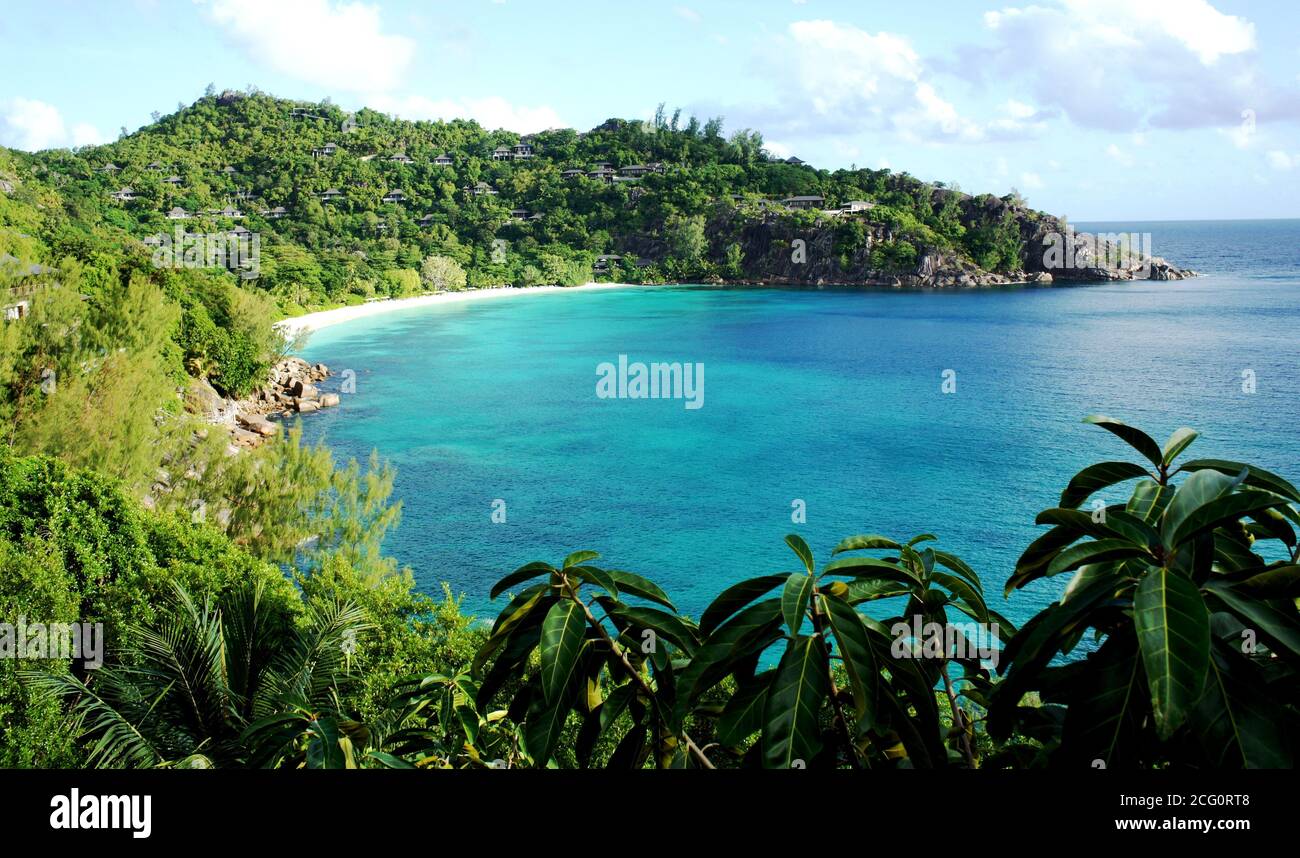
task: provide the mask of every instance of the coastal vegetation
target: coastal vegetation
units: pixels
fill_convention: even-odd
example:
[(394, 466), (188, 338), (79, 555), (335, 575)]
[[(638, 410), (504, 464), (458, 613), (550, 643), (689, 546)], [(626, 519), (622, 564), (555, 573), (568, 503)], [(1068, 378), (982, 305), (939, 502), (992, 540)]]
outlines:
[[(6, 692), (0, 751), (6, 764), (135, 766), (767, 768), (1286, 767), (1293, 765), (1300, 650), (1300, 567), (1296, 563), (1299, 492), (1288, 480), (1245, 463), (1182, 457), (1197, 433), (1181, 428), (1162, 446), (1140, 430), (1105, 416), (1088, 420), (1124, 440), (1136, 455), (1083, 468), (1036, 521), (1051, 528), (1026, 549), (1006, 583), (1007, 594), (1042, 576), (1070, 575), (1062, 596), (1018, 630), (989, 605), (979, 574), (926, 533), (904, 540), (869, 534), (845, 538), (822, 563), (799, 535), (787, 536), (795, 572), (765, 572), (726, 587), (697, 619), (679, 613), (669, 595), (645, 576), (595, 565), (597, 553), (579, 550), (558, 563), (530, 562), (498, 581), (490, 594), (507, 602), (489, 627), (463, 617), (449, 595), (441, 604), (412, 592), (410, 579), (350, 540), (326, 541), (281, 569), (205, 525), (140, 508), (112, 480), (37, 457), (3, 459), (0, 554), (12, 571), (0, 583), (0, 607), (10, 614), (111, 617), (108, 661), (96, 672), (61, 663), (37, 671), (1, 664)], [(344, 503), (338, 533), (386, 506), (381, 478), (370, 485), (369, 502)], [(1125, 504), (1088, 503), (1098, 490), (1132, 482)], [(993, 629), (997, 650), (971, 640), (972, 630)], [(336, 495), (357, 497), (356, 483), (334, 486)]]
[[(1027, 277), (1044, 231), (1062, 226), (1009, 197), (975, 197), (887, 170), (823, 170), (768, 154), (758, 133), (661, 113), (649, 123), (612, 120), (586, 133), (557, 128), (526, 139), (466, 122), (404, 122), (367, 110), (351, 116), (328, 104), (302, 106), (254, 92), (212, 94), (106, 146), (28, 154), (0, 150), (0, 428), (0, 623), (103, 623), (106, 662), (96, 669), (75, 658), (17, 657), (18, 636), (0, 636), (0, 766), (772, 767), (1291, 766), (1297, 696), (1296, 489), (1282, 478), (1237, 462), (1178, 459), (1195, 435), (1182, 429), (1163, 448), (1133, 427), (1098, 418), (1143, 460), (1086, 468), (1038, 521), (1053, 528), (1024, 552), (1007, 592), (1042, 577), (1073, 575), (1061, 599), (1017, 630), (992, 608), (979, 574), (931, 537), (849, 536), (821, 559), (795, 534), (787, 538), (797, 571), (747, 570), (698, 617), (684, 616), (661, 586), (636, 573), (605, 568), (591, 550), (525, 565), (492, 588), (506, 604), (490, 624), (463, 615), (455, 593), (427, 596), (382, 545), (402, 515), (385, 462), (345, 463), (289, 430), (252, 449), (232, 451), (230, 430), (194, 402), (258, 392), (289, 349), (272, 322), (305, 309), (442, 290), (588, 282), (736, 281), (988, 283)], [(258, 243), (237, 265), (160, 264), (159, 246), (180, 231)], [(1134, 480), (1128, 504), (1083, 511), (1094, 490)], [(949, 632), (957, 615), (1001, 637), (994, 650)], [(924, 629), (945, 629), (937, 652)]]
[[(461, 267), (468, 287), (584, 282), (596, 277), (643, 283), (709, 279), (764, 279), (790, 254), (790, 236), (807, 239), (814, 252), (808, 270), (847, 283), (913, 273), (923, 257), (955, 270), (1011, 276), (1037, 270), (1025, 243), (1044, 219), (1017, 196), (974, 196), (900, 172), (854, 168), (830, 171), (768, 154), (759, 133), (745, 129), (724, 136), (722, 121), (659, 115), (649, 122), (612, 119), (587, 132), (555, 128), (523, 138), (468, 122), (406, 122), (366, 109), (350, 115), (329, 104), (303, 106), (250, 91), (212, 93), (111, 144), (74, 150), (0, 154), (8, 204), (33, 204), (23, 218), (5, 218), (26, 235), (1, 249), (23, 261), (56, 263), (65, 257), (124, 257), (145, 268), (157, 249), (145, 243), (157, 236), (247, 230), (260, 239), (258, 269), (238, 271), (252, 293), (270, 297), (285, 312), (411, 293), (420, 288), (409, 272), (423, 272), (432, 256)], [(212, 358), (244, 346), (206, 342), (198, 331), (192, 356)], [(201, 306), (219, 329), (228, 311), (220, 295), (205, 295)], [(202, 311), (191, 301), (186, 326), (205, 327)], [(187, 282), (177, 292), (200, 292)]]

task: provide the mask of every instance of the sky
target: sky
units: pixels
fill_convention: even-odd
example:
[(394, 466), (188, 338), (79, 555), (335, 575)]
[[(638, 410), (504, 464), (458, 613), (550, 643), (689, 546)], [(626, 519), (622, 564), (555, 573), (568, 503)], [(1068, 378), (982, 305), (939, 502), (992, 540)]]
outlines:
[(1300, 217), (1300, 3), (1288, 0), (686, 0), (682, 2), (563, 0), (2, 0), (0, 33), (0, 144), (29, 150), (106, 142), (199, 97), (210, 82), (220, 89), (252, 86), (281, 97), (369, 107), (409, 119), (465, 117), (523, 133), (561, 125), (585, 130), (612, 116), (648, 119), (661, 101), (687, 115), (724, 116), (727, 130), (757, 128), (774, 154), (798, 156), (819, 167), (888, 167), (975, 193), (1019, 191), (1035, 207), (1079, 221)]

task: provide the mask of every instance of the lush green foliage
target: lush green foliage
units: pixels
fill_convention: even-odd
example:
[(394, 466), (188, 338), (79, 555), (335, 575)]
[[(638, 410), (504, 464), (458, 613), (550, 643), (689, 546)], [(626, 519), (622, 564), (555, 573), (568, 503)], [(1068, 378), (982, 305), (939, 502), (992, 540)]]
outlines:
[[(166, 639), (174, 650), (226, 640), (227, 626), (254, 602), (261, 624), (304, 633), (312, 618), (341, 611), (359, 637), (345, 677), (333, 673), (319, 691), (338, 691), (338, 704), (365, 717), (383, 712), (391, 686), (405, 675), (467, 667), (482, 637), (448, 595), (442, 604), (413, 591), (411, 576), (377, 550), (384, 531), (395, 523), (398, 509), (386, 503), (392, 474), (350, 466), (336, 469), (327, 450), (299, 447), (295, 437), (251, 455), (221, 458), (232, 469), (263, 471), (306, 460), (315, 468), (290, 467), (297, 482), (288, 484), (313, 502), (300, 508), (286, 502), (282, 483), (234, 481), (248, 510), (227, 518), (226, 531), (186, 516), (144, 509), (117, 481), (46, 458), (18, 458), (0, 451), (0, 617), (5, 622), (103, 622), (110, 659), (103, 671), (84, 671), (76, 663), (50, 663), (44, 691), (58, 690), (80, 705), (90, 702), (79, 682), (95, 691), (98, 709), (87, 723), (107, 729), (110, 709), (119, 723), (135, 723), (142, 711), (130, 708), (158, 691), (158, 671), (142, 673), (149, 657), (162, 660), (157, 639)], [(251, 760), (251, 747), (231, 745), (255, 710), (245, 709), (220, 722), (205, 716), (177, 732), (156, 712), (138, 724), (145, 745), (117, 750), (96, 745), (105, 733), (91, 728), (79, 744), (71, 717), (92, 714), (83, 707), (64, 712), (37, 684), (19, 682), (18, 671), (32, 663), (0, 658), (0, 765), (64, 766), (92, 760), (104, 764), (177, 764), (189, 754), (203, 754), (216, 764)], [(242, 700), (249, 689), (229, 685), (213, 692)], [(200, 652), (175, 662), (200, 672)], [(274, 709), (289, 698), (272, 696), (257, 705)], [(310, 548), (301, 544), (305, 532), (319, 537)]]
[[(153, 234), (172, 234), (176, 224), (213, 233), (243, 223), (261, 237), (260, 277), (254, 291), (273, 295), (286, 310), (394, 294), (395, 272), (419, 270), (430, 256), (442, 257), (463, 268), (471, 287), (591, 279), (596, 256), (615, 253), (646, 257), (654, 264), (613, 266), (609, 274), (645, 282), (727, 275), (731, 230), (722, 215), (735, 209), (806, 228), (816, 221), (815, 213), (753, 208), (759, 199), (818, 194), (832, 207), (855, 199), (877, 203), (871, 220), (889, 231), (877, 249), (883, 270), (902, 269), (924, 249), (966, 257), (994, 270), (1020, 269), (1018, 234), (1004, 207), (963, 206), (964, 194), (886, 170), (818, 170), (772, 158), (763, 150), (761, 134), (745, 129), (724, 137), (721, 122), (663, 117), (651, 123), (611, 120), (586, 133), (556, 128), (532, 136), (533, 158), (494, 161), (495, 148), (520, 143), (514, 133), (484, 130), (473, 122), (405, 122), (366, 109), (350, 117), (328, 103), (304, 107), (254, 92), (207, 96), (112, 144), (81, 150), (7, 156), (0, 169), (20, 177), (13, 204), (33, 207), (7, 214), (0, 200), (0, 224), (30, 228), (42, 243), (14, 255), (54, 264), (69, 255), (90, 263), (127, 255), (143, 268), (151, 252), (138, 242)], [(258, 345), (224, 322), (230, 300), (190, 287), (195, 295), (185, 300), (188, 356), (235, 362)], [(601, 161), (620, 166), (662, 164), (665, 171), (615, 182), (561, 176), (565, 168), (587, 170)], [(205, 214), (232, 205), (243, 210), (243, 220)], [(204, 312), (231, 342), (212, 343)], [(132, 187), (136, 199), (118, 203), (109, 196), (123, 186)], [(198, 217), (172, 222), (164, 214), (177, 206)], [(474, 195), (465, 190), (482, 181), (499, 193)], [(222, 383), (237, 386), (243, 376), (233, 367)], [(854, 251), (851, 238), (835, 250), (842, 258)], [(332, 142), (339, 148), (327, 156), (318, 151)], [(434, 163), (443, 154), (451, 155), (452, 165)], [(283, 218), (262, 215), (283, 206)], [(321, 201), (328, 190), (339, 191), (338, 198)], [(405, 199), (384, 201), (396, 189)], [(573, 265), (574, 276), (555, 271)]]
[[(93, 763), (165, 765), (202, 762), (226, 765), (446, 767), (946, 767), (1103, 766), (1290, 767), (1294, 761), (1289, 728), (1296, 724), (1297, 591), (1295, 488), (1280, 477), (1238, 462), (1178, 459), (1196, 435), (1181, 429), (1162, 447), (1134, 428), (1102, 416), (1090, 420), (1129, 442), (1148, 463), (1106, 462), (1083, 469), (1063, 491), (1061, 505), (1039, 515), (1052, 529), (1028, 548), (1008, 582), (1008, 593), (1043, 576), (1074, 574), (1062, 597), (1017, 631), (988, 604), (976, 571), (923, 534), (905, 542), (871, 534), (844, 539), (820, 567), (802, 538), (787, 536), (798, 569), (744, 580), (722, 591), (697, 621), (679, 614), (667, 593), (645, 577), (594, 565), (596, 552), (575, 552), (558, 565), (531, 562), (497, 582), (491, 595), (510, 597), (490, 629), (476, 630), (449, 599), (439, 607), (410, 594), (410, 579), (388, 574), (362, 582), (349, 559), (335, 553), (275, 599), (258, 595), (269, 586), (180, 574), (170, 606), (117, 647), (113, 666), (86, 680), (54, 668), (24, 687), (26, 719), (10, 735), (52, 742), (58, 713), (37, 690), (56, 691), (75, 701)], [(179, 665), (211, 680), (218, 652), (267, 672), (257, 689), (221, 684), (203, 699), (241, 701), (202, 718), (164, 693)], [(65, 569), (44, 546), (29, 553), (27, 599), (70, 614), (57, 591)], [(279, 630), (281, 659), (245, 657), (249, 627)], [(1078, 508), (1097, 493), (1137, 479), (1127, 503)], [(181, 540), (171, 527), (146, 541), (158, 551)], [(993, 628), (1006, 647), (988, 650), (971, 636)], [(168, 569), (187, 570), (186, 551), (170, 548)], [(303, 652), (331, 651), (304, 674)], [(66, 760), (76, 749), (56, 744), (54, 759)]]
[[(463, 616), (450, 592), (439, 603), (413, 591), (411, 575), (380, 549), (400, 516), (386, 465), (337, 464), (325, 447), (305, 447), (296, 433), (232, 457), (223, 433), (184, 413), (182, 394), (195, 376), (232, 395), (257, 387), (284, 346), (269, 324), (281, 312), (426, 290), (586, 282), (602, 254), (606, 277), (635, 282), (743, 276), (754, 254), (789, 253), (781, 236), (816, 229), (839, 267), (907, 273), (933, 251), (1004, 271), (1020, 267), (1022, 201), (971, 198), (882, 170), (822, 171), (769, 158), (757, 133), (659, 114), (651, 124), (612, 120), (584, 135), (564, 128), (534, 136), (534, 159), (495, 162), (492, 151), (519, 138), (466, 122), (408, 123), (363, 110), (351, 132), (330, 104), (294, 118), (290, 104), (254, 92), (208, 97), (106, 147), (26, 155), (0, 150), (0, 255), (0, 294), (31, 298), (29, 317), (0, 325), (0, 616), (105, 622), (111, 661), (101, 672), (57, 662), (23, 680), (13, 660), (0, 660), (0, 765), (540, 766), (674, 767), (1293, 766), (1299, 648), (1296, 488), (1282, 478), (1237, 461), (1179, 460), (1196, 433), (1181, 429), (1162, 447), (1138, 430), (1104, 417), (1092, 421), (1128, 442), (1144, 462), (1105, 462), (1082, 470), (1038, 522), (1052, 528), (1021, 557), (1006, 590), (1070, 572), (1063, 596), (1017, 632), (989, 606), (976, 572), (924, 535), (905, 542), (872, 535), (844, 539), (820, 567), (800, 537), (787, 537), (800, 568), (751, 578), (722, 592), (698, 619), (682, 616), (658, 585), (633, 573), (596, 567), (592, 551), (520, 568), (493, 590), (512, 597), (489, 629)], [(227, 270), (158, 267), (143, 239), (170, 230), (169, 207), (203, 213), (186, 228), (229, 231), (236, 221), (209, 211), (237, 201), (251, 193), (243, 221), (262, 237), (260, 278), (246, 283)], [(877, 203), (868, 220), (772, 209), (761, 199), (804, 194)], [(1008, 635), (997, 675), (951, 622), (960, 616)], [(665, 165), (631, 183), (562, 177), (562, 170), (601, 162)], [(1083, 503), (1136, 480), (1125, 503)], [(137, 199), (114, 203), (108, 194), (129, 183)], [(916, 628), (942, 627), (938, 648)], [(311, 151), (337, 140), (339, 152), (318, 158)], [(479, 181), (501, 193), (466, 194)]]
[[(1030, 621), (1006, 649), (1012, 667), (993, 695), (990, 724), (996, 737), (1020, 729), (1042, 739), (1047, 760), (1073, 765), (1148, 766), (1176, 763), (1201, 767), (1293, 767), (1300, 669), (1300, 625), (1297, 621), (1300, 569), (1296, 562), (1299, 493), (1291, 483), (1262, 469), (1239, 462), (1212, 459), (1178, 460), (1198, 433), (1180, 428), (1162, 447), (1140, 430), (1103, 416), (1088, 419), (1125, 440), (1145, 461), (1100, 463), (1082, 470), (1063, 491), (1059, 507), (1042, 511), (1037, 522), (1052, 528), (1026, 550), (1008, 584), (1009, 591), (1046, 576), (1074, 573), (1060, 601)], [(1096, 503), (1090, 513), (1077, 508), (1096, 493), (1137, 480), (1126, 503)], [(1056, 657), (1076, 651), (1089, 632), (1099, 644), (1080, 658), (1061, 663)], [(1017, 703), (1026, 690), (1036, 691), (1044, 705), (1026, 710)]]

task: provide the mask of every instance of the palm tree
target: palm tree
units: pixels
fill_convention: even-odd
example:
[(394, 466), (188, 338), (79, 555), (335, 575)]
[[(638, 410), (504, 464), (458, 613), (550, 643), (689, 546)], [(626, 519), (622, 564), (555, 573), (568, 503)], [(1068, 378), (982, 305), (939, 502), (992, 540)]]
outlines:
[(89, 747), (88, 764), (97, 767), (224, 767), (276, 763), (280, 748), (292, 744), (297, 735), (257, 735), (255, 745), (247, 731), (253, 723), (286, 712), (305, 713), (307, 722), (333, 718), (338, 706), (338, 690), (358, 633), (368, 627), (361, 609), (350, 603), (309, 605), (302, 623), (279, 601), (271, 599), (263, 582), (251, 582), (223, 597), (219, 606), (206, 599), (201, 605), (178, 584), (155, 625), (130, 627), (115, 661), (84, 681), (72, 676), (40, 672), (24, 674), (33, 685), (70, 701), (74, 722)]

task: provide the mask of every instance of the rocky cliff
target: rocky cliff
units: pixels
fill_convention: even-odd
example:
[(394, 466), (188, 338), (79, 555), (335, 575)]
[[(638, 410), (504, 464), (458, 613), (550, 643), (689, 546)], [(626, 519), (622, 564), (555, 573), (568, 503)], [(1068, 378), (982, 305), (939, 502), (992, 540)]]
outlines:
[[(1018, 263), (993, 269), (985, 268), (958, 250), (923, 244), (915, 248), (914, 263), (882, 265), (879, 250), (912, 238), (869, 213), (801, 212), (797, 218), (777, 207), (720, 206), (706, 225), (709, 261), (723, 267), (730, 245), (739, 245), (742, 257), (740, 269), (714, 281), (762, 285), (861, 285), (909, 288), (964, 288), (1029, 283), (1042, 285), (1130, 280), (1181, 280), (1198, 275), (1150, 254), (1150, 234), (1095, 235), (1076, 231), (1066, 220), (1037, 212), (1010, 198), (977, 197), (936, 188), (936, 205), (948, 194), (955, 194), (962, 224), (967, 230), (1005, 221), (1018, 233)], [(621, 253), (647, 261), (659, 261), (670, 255), (670, 247), (660, 235), (629, 237), (621, 241)]]
[(321, 409), (339, 405), (340, 399), (338, 393), (322, 393), (315, 385), (330, 376), (330, 370), (323, 364), (312, 365), (297, 357), (284, 357), (273, 366), (264, 384), (245, 398), (238, 400), (224, 397), (205, 380), (192, 380), (186, 399), (187, 410), (215, 424), (224, 426), (231, 432), (231, 443), (234, 448), (256, 446), (279, 432), (279, 419), (292, 413), (314, 413)]

